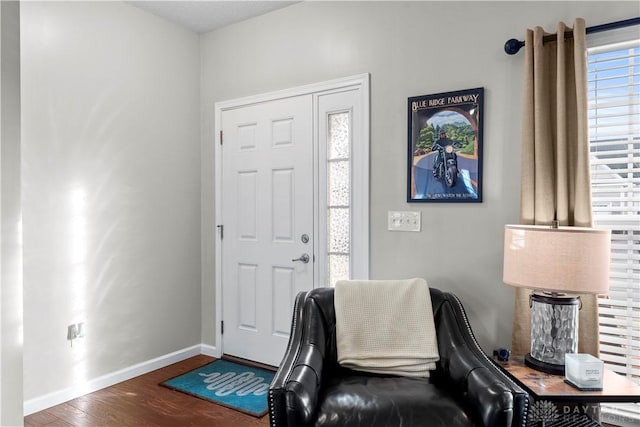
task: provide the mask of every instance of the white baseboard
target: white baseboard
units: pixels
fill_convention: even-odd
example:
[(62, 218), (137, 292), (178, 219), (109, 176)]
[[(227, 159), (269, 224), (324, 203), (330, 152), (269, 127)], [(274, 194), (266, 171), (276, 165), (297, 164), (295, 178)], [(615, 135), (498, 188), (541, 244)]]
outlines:
[(204, 354), (214, 357), (219, 357), (218, 350), (213, 346), (201, 344), (190, 347), (134, 365), (130, 367), (90, 380), (81, 386), (73, 387), (53, 392), (24, 402), (23, 407), (24, 415), (26, 416), (76, 398), (147, 373), (200, 354)]
[(211, 357), (220, 358), (221, 356), (220, 352), (217, 347), (209, 345), (203, 344), (201, 344), (201, 354), (206, 355)]

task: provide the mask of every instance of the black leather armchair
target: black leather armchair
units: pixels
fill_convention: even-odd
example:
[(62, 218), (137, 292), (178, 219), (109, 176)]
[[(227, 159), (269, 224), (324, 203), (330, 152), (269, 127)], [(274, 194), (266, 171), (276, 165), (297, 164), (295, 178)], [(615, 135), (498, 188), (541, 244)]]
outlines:
[(334, 296), (334, 288), (319, 288), (298, 294), (295, 302), (290, 340), (283, 360), (269, 388), (269, 414), (271, 427), (341, 426), (385, 427), (402, 426), (428, 426), (437, 427), (474, 426), (497, 427), (525, 426), (529, 396), (495, 366), (477, 344), (460, 301), (452, 294), (430, 288), (440, 359), (430, 378), (413, 378), (372, 374), (347, 369), (338, 365), (336, 350)]

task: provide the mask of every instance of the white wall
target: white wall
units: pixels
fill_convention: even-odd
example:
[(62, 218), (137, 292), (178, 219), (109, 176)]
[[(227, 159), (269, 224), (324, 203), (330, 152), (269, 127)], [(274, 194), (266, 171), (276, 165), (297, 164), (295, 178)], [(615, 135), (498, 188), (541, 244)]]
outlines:
[[(122, 2), (22, 2), (22, 60), (24, 271), (24, 399), (30, 400), (201, 343), (200, 292), (200, 199), (199, 36)], [(85, 321), (87, 336), (72, 346), (66, 338), (68, 324)]]
[(23, 385), (22, 372), (23, 342), (22, 338), (23, 318), (22, 295), (21, 217), (21, 208), (20, 204), (21, 190), (20, 166), (21, 160), (20, 135), (20, 46), (19, 3), (0, 1), (0, 236), (1, 240), (0, 249), (0, 426), (13, 426), (22, 424), (22, 393)]
[[(456, 293), (464, 303), (479, 341), (487, 351), (510, 343), (513, 291), (502, 282), (502, 240), (504, 224), (517, 221), (519, 206), (521, 82), (523, 54), (513, 57), (504, 54), (503, 45), (511, 37), (522, 39), (526, 29), (540, 24), (552, 32), (557, 21), (563, 20), (570, 25), (575, 17), (585, 17), (588, 26), (638, 16), (637, 2), (591, 2), (304, 2), (202, 36), (202, 84), (203, 144), (202, 166), (203, 214), (203, 307), (214, 307), (214, 222), (213, 151), (215, 102), (366, 72), (371, 73), (370, 226), (371, 278), (425, 277), (430, 285)], [(407, 122), (407, 97), (476, 87), (485, 87), (484, 154), (484, 202), (480, 204), (406, 204)], [(394, 233), (386, 230), (388, 210), (421, 210), (423, 229), (420, 233)], [(203, 311), (203, 342), (214, 343), (214, 312)]]

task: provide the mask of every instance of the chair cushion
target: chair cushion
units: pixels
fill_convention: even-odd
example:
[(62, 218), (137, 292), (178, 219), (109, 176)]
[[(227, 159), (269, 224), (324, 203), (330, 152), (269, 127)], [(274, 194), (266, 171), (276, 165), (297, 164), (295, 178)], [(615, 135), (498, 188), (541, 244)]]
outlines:
[(343, 372), (335, 376), (324, 386), (316, 418), (315, 427), (334, 427), (360, 426), (367, 427), (416, 426), (445, 427), (472, 426), (476, 425), (455, 398), (445, 390), (434, 385), (426, 378), (417, 378), (382, 376), (375, 376), (371, 374), (360, 374), (350, 370), (351, 374)]

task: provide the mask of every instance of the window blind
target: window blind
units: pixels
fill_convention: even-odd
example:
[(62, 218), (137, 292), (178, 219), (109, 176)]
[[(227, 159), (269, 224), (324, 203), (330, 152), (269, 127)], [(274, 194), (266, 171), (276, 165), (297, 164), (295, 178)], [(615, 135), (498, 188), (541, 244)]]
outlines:
[(589, 121), (593, 210), (595, 227), (612, 229), (612, 249), (610, 291), (608, 297), (600, 299), (601, 357), (612, 370), (640, 379), (640, 39), (610, 44), (588, 49)]
[[(587, 56), (588, 68), (589, 132), (591, 158), (592, 206), (595, 227), (611, 229), (612, 235), (610, 289), (609, 294), (599, 299), (600, 320), (600, 357), (609, 369), (627, 376), (640, 384), (640, 41), (636, 26), (635, 31), (616, 38), (614, 34), (608, 34), (609, 40), (598, 42), (591, 41)], [(640, 413), (639, 405), (612, 405), (608, 411), (615, 419), (638, 420)]]

